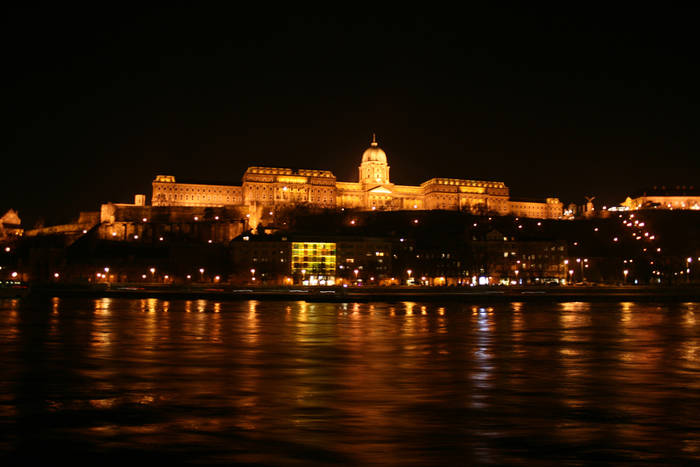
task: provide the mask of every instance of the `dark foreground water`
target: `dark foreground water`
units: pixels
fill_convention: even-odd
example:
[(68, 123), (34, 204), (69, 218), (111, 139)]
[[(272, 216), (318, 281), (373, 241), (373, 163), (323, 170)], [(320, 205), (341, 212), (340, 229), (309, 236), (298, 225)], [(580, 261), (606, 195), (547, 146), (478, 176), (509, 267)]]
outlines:
[(387, 463), (404, 465), (459, 464), (574, 464), (600, 462), (613, 464), (682, 463), (700, 460), (700, 304), (574, 303), (514, 303), (483, 307), (457, 303), (331, 304), (296, 302), (233, 302), (108, 299), (55, 299), (43, 301), (0, 300), (0, 462), (46, 458), (120, 463), (140, 459), (148, 461), (282, 465)]

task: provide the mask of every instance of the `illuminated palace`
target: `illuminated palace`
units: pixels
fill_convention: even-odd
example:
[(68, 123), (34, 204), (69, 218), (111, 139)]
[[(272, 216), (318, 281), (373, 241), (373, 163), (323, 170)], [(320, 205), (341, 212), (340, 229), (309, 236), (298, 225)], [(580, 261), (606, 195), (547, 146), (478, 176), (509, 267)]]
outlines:
[(417, 186), (400, 185), (390, 182), (390, 167), (385, 153), (374, 138), (371, 144), (363, 153), (357, 182), (338, 181), (331, 171), (321, 170), (261, 167), (249, 167), (243, 176), (242, 186), (178, 183), (173, 175), (158, 175), (152, 183), (152, 206), (210, 207), (245, 206), (250, 210), (303, 205), (324, 208), (345, 208), (365, 210), (457, 210), (479, 213), (511, 214), (523, 217), (557, 219), (562, 217), (563, 206), (558, 198), (547, 198), (544, 202), (511, 200), (508, 187), (502, 182), (446, 178), (433, 178)]

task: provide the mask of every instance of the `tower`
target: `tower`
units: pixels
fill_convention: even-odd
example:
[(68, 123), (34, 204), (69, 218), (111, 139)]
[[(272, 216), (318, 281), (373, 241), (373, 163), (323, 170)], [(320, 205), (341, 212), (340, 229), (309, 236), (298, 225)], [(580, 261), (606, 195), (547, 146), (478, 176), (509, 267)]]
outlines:
[(379, 147), (376, 139), (376, 135), (373, 134), (373, 138), (370, 147), (364, 151), (361, 164), (359, 167), (359, 182), (363, 184), (372, 185), (376, 185), (389, 184), (389, 168), (385, 152)]

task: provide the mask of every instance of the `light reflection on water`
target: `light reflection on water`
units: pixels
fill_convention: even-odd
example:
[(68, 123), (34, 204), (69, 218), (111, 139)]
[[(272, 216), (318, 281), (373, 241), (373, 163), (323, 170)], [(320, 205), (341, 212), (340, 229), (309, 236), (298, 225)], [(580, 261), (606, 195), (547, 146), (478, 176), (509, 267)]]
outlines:
[(249, 301), (240, 302), (104, 299), (63, 299), (30, 302), (0, 300), (0, 420), (2, 457), (31, 458), (39, 445), (61, 459), (79, 450), (85, 458), (109, 456), (118, 460), (152, 455), (181, 462), (276, 464), (354, 464), (557, 463), (573, 461), (648, 462), (687, 462), (700, 458), (700, 321), (697, 304), (583, 303), (516, 303), (485, 306), (455, 303), (326, 303)]

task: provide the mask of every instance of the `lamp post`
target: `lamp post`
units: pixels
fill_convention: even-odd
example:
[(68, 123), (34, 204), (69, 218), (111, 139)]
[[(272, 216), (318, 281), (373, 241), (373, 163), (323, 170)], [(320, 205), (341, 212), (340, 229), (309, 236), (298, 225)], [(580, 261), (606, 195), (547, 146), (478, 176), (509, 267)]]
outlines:
[(627, 277), (629, 272), (630, 271), (626, 269), (624, 270), (623, 271), (624, 280), (623, 284), (626, 284)]
[(355, 277), (355, 284), (357, 284), (358, 279), (359, 269), (354, 269), (354, 272), (353, 270)]
[(407, 272), (408, 277), (407, 282), (408, 283), (410, 282), (411, 276), (413, 271), (410, 269), (408, 269)]
[(690, 263), (692, 263), (692, 257), (687, 257), (686, 260), (686, 270), (687, 280), (689, 284), (690, 282)]
[(576, 261), (580, 266), (581, 272), (580, 277), (581, 275), (581, 280), (583, 283), (583, 261), (582, 263), (581, 258), (577, 258)]
[(256, 281), (255, 274), (256, 270), (253, 268), (250, 269), (251, 277), (251, 281), (254, 282)]

